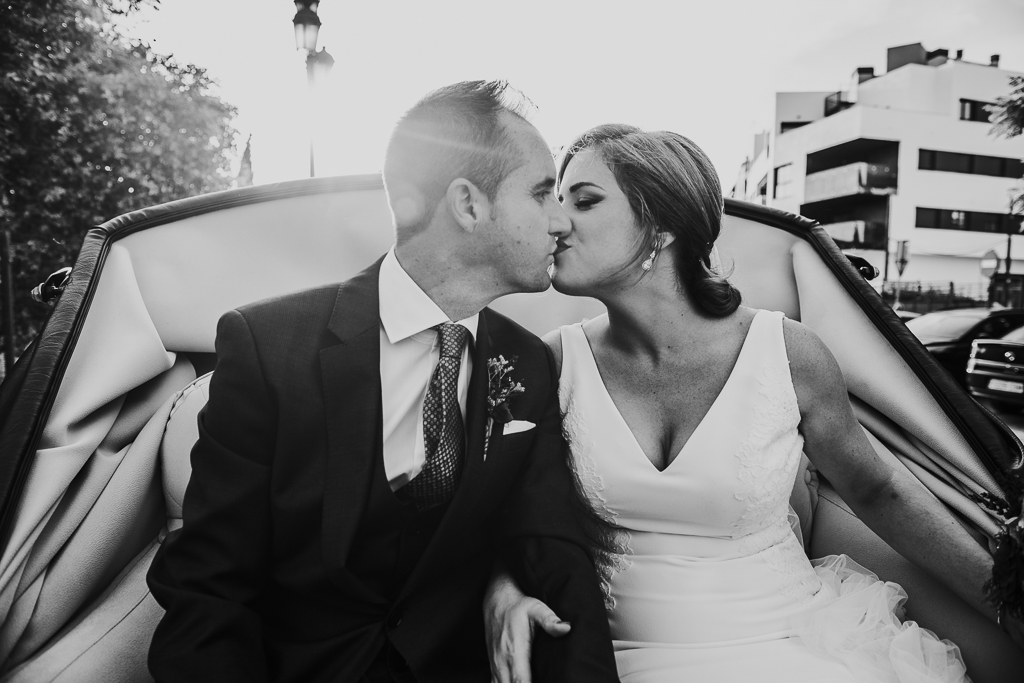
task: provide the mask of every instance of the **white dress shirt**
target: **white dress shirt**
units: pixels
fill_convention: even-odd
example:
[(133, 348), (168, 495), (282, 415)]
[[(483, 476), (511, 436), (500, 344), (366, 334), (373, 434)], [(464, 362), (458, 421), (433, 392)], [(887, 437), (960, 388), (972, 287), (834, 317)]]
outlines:
[[(391, 489), (395, 492), (419, 474), (425, 462), (425, 449), (423, 431), (423, 406), (428, 384), (439, 358), (439, 333), (431, 328), (442, 323), (451, 322), (446, 315), (413, 280), (400, 264), (392, 247), (382, 262), (379, 273), (380, 354), (380, 373), (382, 393), (384, 467)], [(472, 369), (470, 349), (476, 338), (479, 314), (456, 322), (469, 330), (469, 340), (463, 350), (458, 381), (458, 401), (465, 421), (468, 384)]]

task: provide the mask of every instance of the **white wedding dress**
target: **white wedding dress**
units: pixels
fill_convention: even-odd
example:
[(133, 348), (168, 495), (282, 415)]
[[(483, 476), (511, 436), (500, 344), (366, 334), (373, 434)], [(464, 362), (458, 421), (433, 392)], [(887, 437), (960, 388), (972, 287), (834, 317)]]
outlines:
[(561, 327), (563, 355), (559, 395), (574, 463), (588, 497), (599, 512), (620, 527), (619, 549), (605, 585), (618, 671), (623, 683), (808, 682), (909, 682), (965, 680), (965, 669), (957, 647), (910, 622), (902, 623), (893, 614), (906, 595), (898, 585), (882, 582), (844, 556), (830, 556), (812, 566), (790, 524), (788, 500), (802, 452), (799, 411), (784, 341), (781, 312), (758, 311), (730, 376), (711, 408), (675, 459), (661, 472), (648, 460), (605, 388), (582, 325)]

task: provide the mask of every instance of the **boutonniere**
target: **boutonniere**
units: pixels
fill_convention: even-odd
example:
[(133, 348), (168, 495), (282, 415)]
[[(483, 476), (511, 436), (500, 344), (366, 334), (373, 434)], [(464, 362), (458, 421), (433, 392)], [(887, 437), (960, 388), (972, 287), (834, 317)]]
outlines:
[(510, 376), (514, 369), (515, 356), (511, 361), (500, 355), (496, 358), (489, 358), (487, 362), (488, 382), (488, 391), (487, 404), (488, 416), (484, 448), (484, 457), (486, 458), (487, 449), (494, 424), (498, 423), (503, 425), (512, 421), (513, 417), (508, 404), (509, 400), (517, 394), (524, 393), (525, 389), (521, 383), (513, 380)]

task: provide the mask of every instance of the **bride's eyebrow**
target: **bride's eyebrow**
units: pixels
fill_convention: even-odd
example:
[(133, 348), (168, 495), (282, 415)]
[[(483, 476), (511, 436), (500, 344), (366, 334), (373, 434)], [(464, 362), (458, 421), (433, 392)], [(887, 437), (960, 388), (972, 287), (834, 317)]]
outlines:
[(600, 186), (594, 183), (586, 181), (582, 181), (571, 185), (568, 192), (575, 192), (581, 188), (587, 186), (594, 187), (598, 189), (602, 189)]

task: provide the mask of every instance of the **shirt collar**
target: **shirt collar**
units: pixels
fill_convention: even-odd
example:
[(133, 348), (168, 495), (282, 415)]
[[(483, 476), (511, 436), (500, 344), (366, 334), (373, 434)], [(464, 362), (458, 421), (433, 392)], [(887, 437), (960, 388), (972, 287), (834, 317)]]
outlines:
[[(398, 260), (393, 246), (382, 261), (379, 272), (379, 311), (381, 323), (389, 341), (393, 344), (445, 322), (450, 322), (448, 317), (408, 274)], [(478, 313), (470, 317), (456, 322), (464, 326), (469, 332), (471, 340), (475, 341), (479, 317)]]

